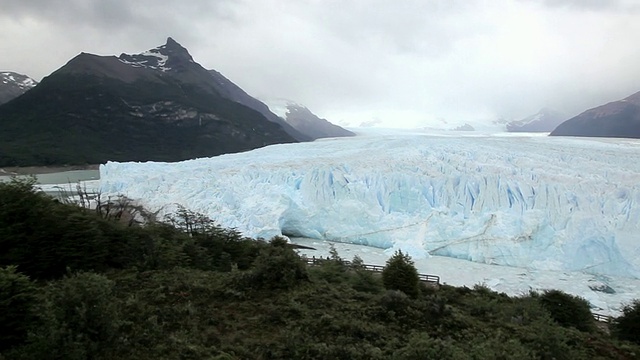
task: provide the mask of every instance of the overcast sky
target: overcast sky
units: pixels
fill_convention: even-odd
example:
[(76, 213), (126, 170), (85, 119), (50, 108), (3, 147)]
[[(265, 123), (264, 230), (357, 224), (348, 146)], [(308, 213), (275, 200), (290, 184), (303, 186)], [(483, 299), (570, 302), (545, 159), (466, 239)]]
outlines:
[(23, 0), (0, 0), (0, 69), (23, 73), (38, 80), (54, 71), (82, 51), (104, 55), (140, 52), (163, 44), (169, 35), (187, 48), (197, 62), (206, 68), (218, 70), (252, 95), (262, 100), (285, 98), (304, 104), (317, 114), (339, 124), (357, 125), (363, 122), (379, 122), (383, 125), (409, 127), (486, 122), (502, 117), (519, 119), (533, 114), (543, 107), (554, 108), (572, 116), (588, 108), (625, 97), (640, 90), (640, 1), (629, 0), (244, 0)]

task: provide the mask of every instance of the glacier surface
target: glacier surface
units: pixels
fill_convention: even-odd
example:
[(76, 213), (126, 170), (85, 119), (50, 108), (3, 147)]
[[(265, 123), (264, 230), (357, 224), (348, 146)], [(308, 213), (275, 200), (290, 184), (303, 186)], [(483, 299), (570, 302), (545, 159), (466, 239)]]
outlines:
[(598, 139), (551, 137), (522, 134), (425, 134), (396, 132), (391, 134), (371, 133), (351, 138), (329, 139), (308, 143), (274, 145), (243, 153), (172, 163), (108, 163), (100, 167), (100, 188), (103, 194), (122, 194), (161, 214), (174, 212), (178, 205), (207, 215), (223, 226), (236, 228), (247, 236), (268, 238), (279, 234), (408, 251), (415, 258), (442, 256), (489, 264), (512, 266), (539, 270), (578, 271), (596, 274), (640, 278), (640, 141), (627, 139)]

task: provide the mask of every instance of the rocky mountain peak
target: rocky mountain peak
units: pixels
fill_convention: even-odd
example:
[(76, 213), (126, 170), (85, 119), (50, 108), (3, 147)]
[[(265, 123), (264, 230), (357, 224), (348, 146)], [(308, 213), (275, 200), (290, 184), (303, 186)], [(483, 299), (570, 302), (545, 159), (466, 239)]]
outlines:
[(187, 50), (172, 38), (168, 37), (165, 44), (138, 54), (121, 54), (118, 58), (120, 61), (134, 67), (141, 67), (164, 71), (173, 71), (180, 72), (185, 70), (191, 64), (195, 64), (194, 60)]
[(35, 80), (25, 75), (9, 71), (0, 72), (0, 104), (7, 102), (21, 95), (38, 84)]
[(36, 86), (37, 82), (28, 76), (8, 71), (0, 72), (0, 81), (3, 85), (7, 85), (12, 84), (25, 91), (30, 89)]
[(325, 119), (320, 118), (309, 110), (307, 107), (289, 100), (283, 99), (269, 101), (269, 108), (275, 113), (282, 117), (291, 126), (303, 134), (313, 139), (332, 137), (354, 136), (354, 133), (332, 123)]

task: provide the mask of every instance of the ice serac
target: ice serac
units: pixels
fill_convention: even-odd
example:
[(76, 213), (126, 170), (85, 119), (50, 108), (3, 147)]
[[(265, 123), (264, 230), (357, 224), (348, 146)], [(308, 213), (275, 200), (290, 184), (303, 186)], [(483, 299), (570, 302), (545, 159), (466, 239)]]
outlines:
[(106, 194), (121, 193), (139, 201), (153, 211), (172, 212), (178, 203), (194, 211), (205, 213), (223, 226), (234, 227), (247, 235), (266, 238), (280, 234), (407, 250), (415, 257), (439, 255), (491, 264), (634, 277), (640, 276), (640, 163), (634, 161), (640, 154), (640, 142), (632, 140), (497, 136), (438, 136), (397, 134), (384, 136), (362, 136), (299, 144), (274, 145), (244, 153), (173, 163), (111, 163), (101, 166), (101, 189)]

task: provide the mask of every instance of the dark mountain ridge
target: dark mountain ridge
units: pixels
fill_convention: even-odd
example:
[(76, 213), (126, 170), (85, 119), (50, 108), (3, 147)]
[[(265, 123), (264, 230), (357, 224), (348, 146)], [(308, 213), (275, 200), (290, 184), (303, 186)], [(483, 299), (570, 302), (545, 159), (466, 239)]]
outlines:
[(278, 124), (269, 120), (259, 112), (223, 96), (210, 73), (194, 61), (187, 50), (170, 38), (163, 46), (136, 55), (103, 56), (81, 53), (45, 79), (35, 88), (0, 108), (0, 166), (51, 165), (101, 163), (108, 161), (175, 161), (249, 150), (271, 144), (297, 141)]
[(355, 136), (354, 133), (332, 123), (325, 119), (320, 118), (312, 112), (306, 107), (289, 101), (286, 105), (285, 121), (302, 133), (314, 139), (333, 137), (338, 137)]
[(639, 138), (640, 138), (640, 91), (622, 100), (611, 102), (588, 110), (560, 124), (550, 135), (553, 136), (572, 136), (595, 137)]
[(560, 124), (568, 118), (565, 115), (557, 111), (547, 108), (543, 108), (537, 113), (521, 120), (509, 122), (506, 126), (508, 132), (551, 132)]
[(226, 98), (239, 103), (255, 110), (261, 113), (270, 121), (280, 124), (285, 130), (289, 134), (299, 141), (309, 141), (315, 138), (301, 132), (293, 127), (283, 119), (271, 112), (268, 106), (262, 102), (246, 93), (245, 91), (215, 70), (209, 70), (209, 72), (214, 79), (213, 85), (220, 95)]

